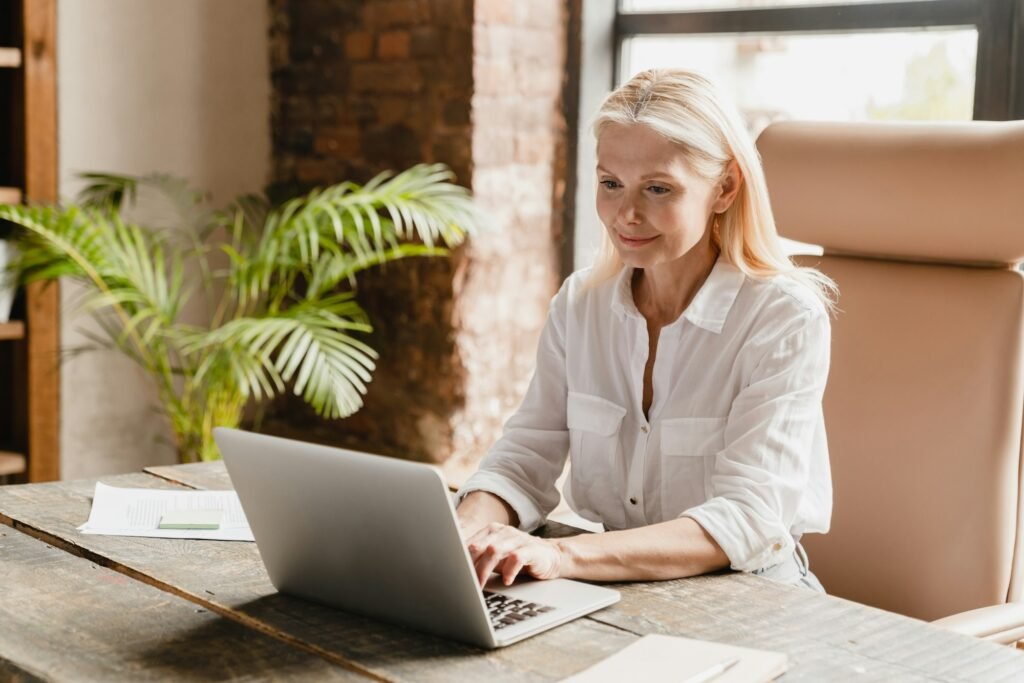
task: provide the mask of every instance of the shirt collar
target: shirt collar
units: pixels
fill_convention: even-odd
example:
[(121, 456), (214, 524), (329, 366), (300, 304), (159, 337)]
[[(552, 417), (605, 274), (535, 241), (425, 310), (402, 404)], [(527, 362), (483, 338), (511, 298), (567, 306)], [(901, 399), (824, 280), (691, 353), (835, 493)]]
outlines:
[[(721, 333), (727, 317), (745, 279), (743, 273), (720, 257), (716, 262), (711, 272), (695, 296), (681, 316), (693, 324), (716, 334)], [(627, 316), (643, 318), (634, 302), (631, 289), (632, 276), (634, 269), (630, 267), (624, 267), (617, 276), (612, 298), (612, 308), (620, 320)]]

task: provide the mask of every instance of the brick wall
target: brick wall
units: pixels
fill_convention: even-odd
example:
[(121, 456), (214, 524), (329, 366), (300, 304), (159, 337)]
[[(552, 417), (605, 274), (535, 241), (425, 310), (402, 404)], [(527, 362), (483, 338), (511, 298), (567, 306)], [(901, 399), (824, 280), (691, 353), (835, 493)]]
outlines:
[(547, 304), (558, 283), (566, 130), (562, 114), (567, 17), (560, 0), (366, 0), (358, 3), (321, 0), (271, 0), (272, 102), (274, 193), (285, 194), (346, 179), (363, 182), (382, 169), (401, 169), (421, 161), (444, 161), (476, 195), (491, 228), (447, 260), (404, 261), (362, 278), (357, 295), (376, 326), (371, 342), (382, 355), (363, 410), (341, 422), (322, 423), (294, 399), (274, 406), (268, 430), (451, 465), (454, 470), (471, 468), (493, 440), (525, 390)]

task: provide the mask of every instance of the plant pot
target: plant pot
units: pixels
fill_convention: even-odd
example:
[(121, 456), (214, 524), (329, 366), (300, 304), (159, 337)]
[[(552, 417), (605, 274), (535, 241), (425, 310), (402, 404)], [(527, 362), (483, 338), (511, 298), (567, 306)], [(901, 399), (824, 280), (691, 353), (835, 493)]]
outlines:
[(12, 242), (0, 239), (0, 323), (8, 322), (16, 290), (16, 286), (14, 273), (8, 270), (8, 265), (15, 259), (15, 248)]

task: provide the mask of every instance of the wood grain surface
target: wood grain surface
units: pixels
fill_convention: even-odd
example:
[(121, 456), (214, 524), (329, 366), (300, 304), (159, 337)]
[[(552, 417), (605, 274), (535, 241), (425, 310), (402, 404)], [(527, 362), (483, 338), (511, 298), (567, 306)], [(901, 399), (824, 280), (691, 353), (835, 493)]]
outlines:
[[(401, 681), (556, 681), (585, 668), (636, 640), (636, 636), (612, 626), (581, 619), (505, 649), (489, 652), (279, 594), (271, 586), (253, 543), (161, 539), (83, 535), (74, 528), (87, 520), (94, 481), (0, 487), (0, 521), (43, 539), (63, 549), (120, 572), (331, 661), (386, 680)], [(175, 485), (144, 473), (100, 478), (107, 485), (128, 487), (169, 488)]]
[(259, 633), (174, 596), (46, 544), (10, 528), (0, 527), (0, 665), (0, 680), (145, 681), (195, 681), (236, 679), (287, 680), (302, 676), (327, 681), (367, 681), (372, 679), (334, 666), (323, 659)]
[[(94, 481), (77, 482), (0, 487), (0, 521), (43, 538), (50, 543), (257, 631), (354, 671), (388, 681), (552, 681), (581, 670), (648, 633), (671, 634), (787, 652), (791, 666), (783, 681), (1022, 681), (1024, 653), (942, 630), (923, 622), (748, 575), (731, 573), (674, 581), (617, 585), (624, 599), (616, 605), (510, 647), (490, 653), (275, 593), (251, 543), (110, 537), (79, 534), (74, 528), (86, 520)], [(201, 463), (101, 479), (114, 486), (230, 488), (230, 482), (222, 463)], [(543, 531), (549, 536), (576, 533), (569, 527), (550, 523)]]

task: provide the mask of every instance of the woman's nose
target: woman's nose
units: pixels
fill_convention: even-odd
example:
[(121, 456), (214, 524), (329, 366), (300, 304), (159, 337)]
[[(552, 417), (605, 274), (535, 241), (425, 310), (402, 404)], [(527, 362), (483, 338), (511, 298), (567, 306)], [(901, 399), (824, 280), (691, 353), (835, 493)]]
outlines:
[(639, 213), (636, 198), (628, 193), (623, 193), (618, 208), (617, 217), (621, 223), (629, 224), (639, 222)]

